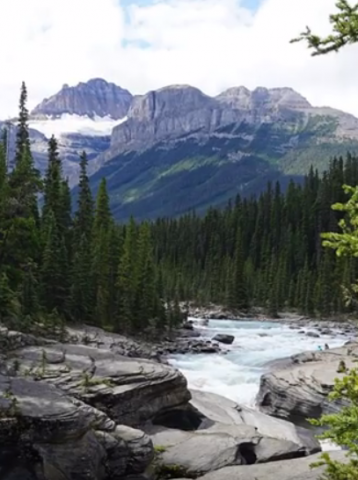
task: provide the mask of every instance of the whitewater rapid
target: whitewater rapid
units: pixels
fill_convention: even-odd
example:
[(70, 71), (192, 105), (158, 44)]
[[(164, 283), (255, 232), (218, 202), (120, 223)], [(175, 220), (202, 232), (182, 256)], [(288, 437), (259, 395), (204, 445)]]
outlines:
[(350, 338), (341, 334), (338, 330), (332, 329), (332, 335), (323, 335), (319, 338), (313, 338), (298, 332), (303, 330), (307, 332), (318, 332), (313, 327), (304, 327), (298, 330), (292, 329), (287, 324), (274, 322), (210, 320), (208, 326), (197, 326), (203, 336), (210, 339), (217, 333), (231, 334), (235, 336), (235, 342), (230, 346), (220, 345), (227, 354), (189, 354), (172, 356), (169, 361), (183, 373), (187, 379), (189, 388), (215, 393), (247, 406), (254, 407), (261, 375), (269, 368), (264, 366), (269, 361), (290, 356), (299, 353), (311, 350), (317, 350), (319, 345), (323, 347), (326, 342), (330, 348), (342, 346)]

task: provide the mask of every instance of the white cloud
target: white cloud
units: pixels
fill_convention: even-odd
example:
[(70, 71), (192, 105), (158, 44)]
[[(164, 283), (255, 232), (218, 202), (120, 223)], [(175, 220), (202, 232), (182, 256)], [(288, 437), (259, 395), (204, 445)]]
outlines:
[[(289, 45), (289, 40), (309, 25), (316, 31), (323, 34), (329, 31), (328, 16), (334, 9), (335, 0), (263, 0), (260, 8), (255, 14), (241, 7), (240, 0), (157, 0), (150, 6), (131, 6), (126, 13), (118, 0), (1, 0), (0, 33), (0, 119), (16, 112), (19, 85), (23, 79), (27, 82), (30, 95), (30, 107), (58, 90), (64, 83), (75, 84), (93, 77), (104, 77), (136, 93), (140, 93), (174, 83), (188, 83), (201, 88), (205, 93), (215, 94), (233, 85), (244, 85), (251, 89), (257, 86), (291, 86), (304, 95), (315, 105), (328, 105), (358, 114), (358, 71), (356, 67), (358, 45), (348, 47), (337, 54), (312, 58), (304, 44)], [(126, 47), (122, 45), (123, 40), (127, 40)]]

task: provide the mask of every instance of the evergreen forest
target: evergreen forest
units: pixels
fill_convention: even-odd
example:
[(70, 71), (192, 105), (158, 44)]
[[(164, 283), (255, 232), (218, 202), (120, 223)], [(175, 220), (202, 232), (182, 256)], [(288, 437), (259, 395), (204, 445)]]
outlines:
[(210, 208), (202, 218), (189, 214), (177, 219), (159, 219), (152, 226), (155, 261), (161, 267), (168, 295), (182, 300), (193, 299), (201, 303), (212, 302), (222, 304), (232, 309), (245, 310), (253, 306), (263, 306), (268, 314), (275, 316), (278, 311), (293, 310), (304, 315), (326, 317), (339, 313), (351, 312), (355, 306), (351, 286), (358, 272), (355, 257), (338, 257), (332, 249), (324, 248), (321, 235), (326, 232), (340, 232), (339, 222), (345, 214), (332, 208), (333, 204), (346, 202), (349, 197), (341, 185), (358, 185), (358, 159), (348, 154), (345, 159), (341, 158), (332, 159), (329, 169), (321, 176), (312, 168), (302, 184), (290, 182), (285, 192), (281, 191), (279, 183), (268, 185), (266, 191), (257, 198), (242, 198), (238, 196), (223, 209)]
[(179, 307), (180, 302), (219, 303), (233, 310), (247, 311), (252, 306), (263, 306), (269, 315), (275, 315), (281, 310), (294, 310), (310, 316), (323, 316), (352, 311), (348, 287), (356, 277), (357, 263), (350, 258), (340, 258), (330, 249), (322, 248), (321, 233), (339, 231), (338, 224), (343, 214), (330, 208), (333, 203), (347, 201), (342, 184), (358, 185), (358, 159), (351, 156), (332, 160), (329, 170), (321, 177), (312, 167), (303, 184), (291, 182), (284, 193), (278, 184), (269, 184), (266, 191), (258, 197), (233, 199), (225, 208), (208, 210), (203, 217), (192, 212), (179, 218), (165, 218), (150, 222), (136, 223), (133, 218), (126, 224), (116, 224), (111, 214), (105, 178), (101, 183), (96, 198), (92, 196), (87, 170), (86, 153), (81, 154), (78, 204), (72, 205), (69, 185), (63, 174), (56, 140), (53, 136), (48, 143), (48, 165), (45, 178), (41, 178), (32, 158), (28, 127), (27, 91), (24, 83), (21, 90), (15, 156), (12, 168), (7, 165), (7, 139), (4, 131), (0, 144), (0, 320), (7, 325), (31, 329), (34, 325), (63, 326), (70, 322), (88, 323), (119, 332), (136, 333), (153, 326), (161, 330), (175, 326), (184, 319)]

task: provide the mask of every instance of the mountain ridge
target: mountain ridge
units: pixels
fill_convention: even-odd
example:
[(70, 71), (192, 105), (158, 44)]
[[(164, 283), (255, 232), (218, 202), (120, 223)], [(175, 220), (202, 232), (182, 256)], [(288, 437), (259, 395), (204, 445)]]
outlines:
[(210, 97), (197, 88), (186, 85), (176, 85), (165, 87), (134, 98), (128, 111), (126, 121), (115, 127), (112, 132), (110, 148), (101, 154), (90, 164), (91, 182), (95, 193), (101, 177), (106, 176), (111, 198), (111, 206), (118, 219), (126, 219), (132, 214), (142, 218), (181, 214), (193, 208), (200, 209), (223, 202), (239, 193), (243, 195), (261, 192), (268, 180), (280, 180), (286, 185), (289, 177), (296, 177), (307, 173), (311, 164), (320, 170), (327, 168), (330, 157), (343, 154), (348, 150), (358, 151), (358, 119), (352, 115), (329, 107), (314, 107), (301, 95), (289, 87), (270, 89), (259, 87), (251, 91), (244, 87), (233, 87), (214, 97)]
[(66, 113), (71, 114), (75, 114), (92, 118), (97, 117), (110, 117), (116, 120), (123, 118), (126, 114), (132, 99), (132, 94), (127, 90), (120, 87), (115, 84), (100, 78), (95, 78), (85, 82), (80, 82), (75, 86), (63, 85), (60, 91), (48, 98), (46, 98), (31, 111), (31, 116), (50, 116), (55, 117)]
[[(118, 219), (125, 219), (132, 214), (142, 218), (181, 214), (193, 208), (202, 209), (223, 202), (239, 193), (243, 195), (259, 193), (266, 181), (280, 179), (285, 185), (291, 176), (297, 178), (306, 173), (312, 164), (321, 171), (326, 168), (331, 157), (344, 154), (347, 150), (358, 151), (358, 119), (352, 115), (329, 107), (315, 107), (302, 95), (289, 87), (266, 88), (261, 86), (251, 90), (243, 86), (229, 88), (215, 96), (207, 95), (198, 88), (188, 85), (170, 85), (135, 96), (127, 90), (101, 79), (93, 79), (72, 87), (66, 85), (56, 94), (40, 103), (31, 113), (30, 126), (41, 129), (41, 134), (34, 135), (33, 149), (35, 157), (43, 170), (47, 147), (46, 141), (52, 129), (57, 128), (60, 149), (65, 171), (69, 174), (71, 186), (75, 185), (78, 175), (78, 153), (85, 149), (89, 156), (89, 174), (94, 194), (102, 177), (106, 177), (113, 211)], [(66, 130), (61, 130), (64, 119), (67, 124)]]

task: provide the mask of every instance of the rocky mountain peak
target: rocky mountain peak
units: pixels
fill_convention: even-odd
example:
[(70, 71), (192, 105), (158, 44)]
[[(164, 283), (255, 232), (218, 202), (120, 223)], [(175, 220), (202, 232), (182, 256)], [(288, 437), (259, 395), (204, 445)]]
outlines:
[(57, 93), (49, 98), (43, 100), (30, 114), (35, 116), (42, 115), (57, 117), (65, 113), (83, 116), (94, 117), (110, 117), (113, 119), (120, 119), (126, 116), (133, 97), (129, 91), (122, 88), (101, 78), (94, 78), (85, 83), (81, 82), (75, 86), (71, 86), (64, 84), (61, 90)]
[(258, 87), (252, 91), (242, 86), (230, 88), (216, 97), (216, 100), (233, 108), (241, 110), (270, 110), (278, 108), (284, 108), (292, 110), (299, 110), (309, 108), (311, 108), (310, 103), (301, 95), (292, 89), (287, 87), (281, 88), (274, 88), (270, 89), (263, 87)]
[(281, 88), (275, 88), (269, 89), (269, 95), (272, 102), (282, 107), (285, 107), (289, 109), (296, 110), (310, 108), (313, 106), (308, 102), (306, 98), (291, 88), (287, 87)]
[(250, 90), (243, 86), (237, 87), (232, 87), (223, 92), (215, 98), (218, 101), (234, 108), (243, 109), (247, 110), (251, 108), (251, 103), (252, 105), (251, 98), (252, 94), (251, 94)]
[(210, 97), (206, 95), (197, 88), (187, 85), (170, 85), (147, 93), (147, 94), (135, 97), (134, 98), (128, 113), (128, 117), (137, 118), (143, 120), (153, 120), (160, 117), (167, 116), (174, 117), (182, 114), (188, 111), (193, 111), (207, 107), (208, 103), (213, 101)]

